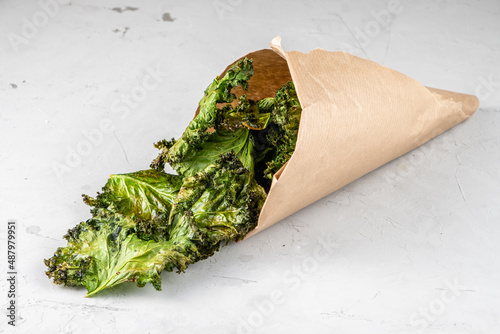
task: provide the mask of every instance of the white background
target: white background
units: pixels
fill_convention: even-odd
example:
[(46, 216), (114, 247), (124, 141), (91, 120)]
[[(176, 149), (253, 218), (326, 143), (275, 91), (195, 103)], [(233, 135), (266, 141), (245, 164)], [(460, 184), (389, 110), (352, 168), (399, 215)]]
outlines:
[[(9, 218), (18, 222), (18, 331), (22, 333), (282, 333), (494, 333), (499, 329), (500, 295), (500, 193), (500, 2), (466, 0), (404, 1), (390, 5), (385, 1), (254, 1), (244, 0), (190, 1), (124, 1), (72, 0), (43, 9), (49, 1), (5, 1), (0, 3), (0, 255), (2, 272), (6, 272), (6, 223)], [(57, 247), (65, 245), (62, 235), (77, 223), (90, 217), (89, 208), (82, 203), (80, 194), (96, 195), (110, 174), (146, 169), (157, 153), (152, 144), (162, 138), (178, 137), (191, 119), (204, 89), (226, 65), (244, 54), (267, 47), (274, 36), (282, 35), (284, 49), (307, 52), (317, 47), (333, 51), (343, 49), (395, 69), (429, 86), (479, 95), (481, 108), (468, 120), (421, 147), (367, 175), (248, 240), (225, 247), (214, 257), (189, 267), (184, 274), (163, 273), (163, 292), (127, 284), (85, 299), (85, 290), (56, 286), (46, 278), (43, 259), (51, 256)], [(149, 70), (164, 73), (138, 102), (135, 96)], [(1, 279), (0, 299), (2, 310), (7, 304), (6, 279)], [(0, 331), (11, 330), (6, 317), (0, 316)], [(94, 143), (90, 143), (84, 133), (94, 133)], [(123, 99), (131, 97), (133, 107), (127, 107)], [(69, 152), (80, 152), (78, 159)]]

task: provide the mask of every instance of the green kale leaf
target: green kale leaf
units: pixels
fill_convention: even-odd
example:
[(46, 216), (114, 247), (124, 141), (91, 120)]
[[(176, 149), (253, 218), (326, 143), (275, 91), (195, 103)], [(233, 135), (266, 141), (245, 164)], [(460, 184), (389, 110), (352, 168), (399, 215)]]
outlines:
[[(57, 249), (54, 255), (45, 261), (48, 276), (57, 284), (69, 286), (86, 286), (89, 296), (124, 282), (134, 282), (141, 287), (148, 283), (161, 290), (161, 271), (184, 271), (188, 265), (213, 255), (222, 245), (243, 239), (256, 225), (274, 174), (287, 162), (295, 149), (301, 113), (301, 108), (292, 82), (286, 83), (274, 97), (264, 97), (259, 101), (248, 100), (246, 95), (239, 96), (237, 101), (232, 89), (239, 86), (246, 90), (253, 71), (252, 60), (245, 58), (234, 64), (222, 78), (216, 78), (206, 90), (199, 104), (199, 112), (178, 140), (161, 140), (154, 145), (161, 151), (149, 169), (133, 173), (112, 175), (100, 193), (94, 198), (84, 195), (84, 202), (91, 206), (92, 218), (79, 224), (65, 235), (68, 245)], [(164, 170), (166, 162), (172, 166), (178, 175), (167, 174)]]
[[(136, 213), (146, 206), (151, 206), (147, 212), (153, 212), (158, 206), (159, 197), (149, 197), (129, 190), (137, 187), (137, 182), (126, 182), (117, 187), (105, 186), (106, 199), (102, 194), (95, 200), (89, 200), (90, 204), (100, 205), (93, 209), (94, 217), (70, 230), (65, 237), (68, 241), (68, 245), (58, 249), (53, 257), (44, 261), (49, 269), (47, 273), (56, 283), (71, 286), (82, 285), (86, 287), (90, 296), (104, 289), (129, 281), (135, 282), (139, 287), (151, 282), (156, 289), (161, 289), (160, 272), (173, 270), (184, 271), (188, 265), (211, 256), (223, 244), (241, 239), (256, 226), (260, 210), (265, 200), (266, 194), (262, 187), (254, 181), (233, 152), (220, 156), (216, 163), (208, 166), (202, 171), (184, 180), (173, 203), (169, 197), (164, 206), (170, 206), (169, 218), (164, 225), (164, 238), (141, 238), (139, 227), (141, 222)], [(117, 205), (112, 201), (106, 208), (102, 207), (109, 198), (116, 198), (127, 190), (133, 199), (122, 206)], [(149, 189), (150, 193), (158, 193), (156, 188), (150, 185)], [(166, 184), (158, 182), (159, 188)], [(110, 212), (119, 209), (123, 212)], [(153, 198), (149, 203), (147, 198)]]

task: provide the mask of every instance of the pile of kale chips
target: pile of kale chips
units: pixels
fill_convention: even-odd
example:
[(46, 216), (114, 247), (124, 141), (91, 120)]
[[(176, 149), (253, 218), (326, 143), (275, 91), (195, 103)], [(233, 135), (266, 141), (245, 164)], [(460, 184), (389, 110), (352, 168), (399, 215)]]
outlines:
[[(211, 256), (224, 244), (241, 239), (256, 226), (261, 208), (266, 198), (272, 177), (292, 155), (295, 147), (301, 112), (301, 108), (292, 82), (285, 83), (275, 96), (253, 101), (242, 94), (234, 104), (236, 97), (231, 91), (238, 86), (247, 89), (249, 80), (253, 74), (252, 60), (245, 58), (235, 63), (222, 78), (217, 77), (207, 89), (199, 104), (199, 112), (179, 139), (163, 140), (155, 144), (161, 153), (152, 163), (150, 169), (127, 174), (112, 175), (100, 193), (94, 198), (84, 195), (84, 202), (91, 206), (92, 218), (69, 230), (64, 237), (68, 241), (67, 246), (58, 248), (53, 257), (44, 261), (48, 268), (47, 274), (55, 283), (70, 286), (85, 286), (89, 297), (104, 289), (126, 282), (135, 282), (139, 288), (150, 282), (157, 290), (161, 289), (161, 271), (184, 271), (188, 265)], [(167, 162), (178, 174), (167, 174), (164, 170)]]

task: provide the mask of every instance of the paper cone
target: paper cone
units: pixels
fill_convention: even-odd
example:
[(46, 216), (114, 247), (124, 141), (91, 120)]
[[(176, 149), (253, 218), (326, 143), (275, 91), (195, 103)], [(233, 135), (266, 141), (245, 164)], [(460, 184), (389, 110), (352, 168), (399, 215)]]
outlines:
[(286, 165), (275, 174), (269, 193), (260, 215), (258, 225), (247, 237), (257, 233), (321, 198), (333, 192), (386, 163), (408, 152), (466, 119), (479, 107), (479, 100), (474, 96), (425, 87), (418, 82), (396, 71), (371, 61), (342, 52), (333, 52), (317, 49), (307, 54), (295, 51), (285, 53), (280, 45), (281, 37), (277, 37), (270, 43), (273, 50), (259, 50), (244, 56), (253, 59), (255, 73), (249, 82), (249, 90), (244, 93), (251, 99), (256, 100), (274, 95), (281, 86), (292, 78), (302, 107), (302, 113), (296, 147), (293, 155)]

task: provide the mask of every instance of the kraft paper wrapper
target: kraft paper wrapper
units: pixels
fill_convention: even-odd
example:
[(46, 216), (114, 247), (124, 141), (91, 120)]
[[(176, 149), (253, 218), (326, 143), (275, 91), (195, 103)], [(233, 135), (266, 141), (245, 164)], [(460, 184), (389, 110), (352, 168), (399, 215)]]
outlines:
[[(248, 98), (256, 100), (265, 97), (273, 96), (282, 85), (292, 78), (302, 107), (302, 112), (296, 148), (290, 160), (273, 177), (271, 188), (260, 215), (258, 225), (247, 237), (252, 236), (321, 198), (333, 192), (386, 163), (406, 153), (468, 118), (480, 106), (476, 96), (425, 87), (415, 80), (372, 61), (341, 52), (332, 52), (316, 49), (307, 54), (295, 51), (284, 52), (281, 46), (281, 39), (278, 35), (271, 43), (272, 50), (266, 49), (253, 52), (245, 56), (253, 59), (254, 75), (249, 82)], [(236, 95), (242, 94), (241, 89)]]

